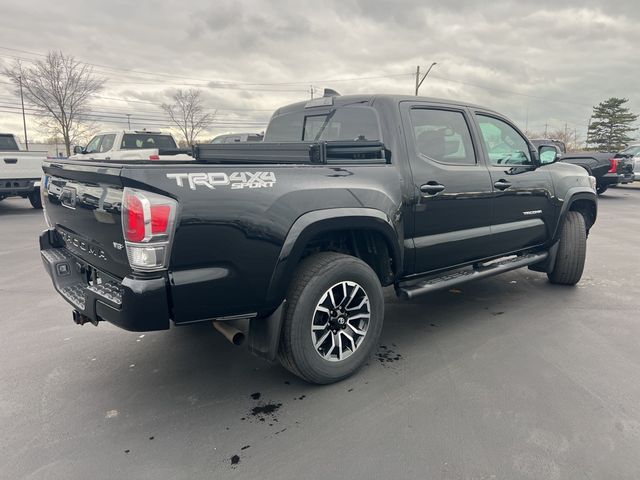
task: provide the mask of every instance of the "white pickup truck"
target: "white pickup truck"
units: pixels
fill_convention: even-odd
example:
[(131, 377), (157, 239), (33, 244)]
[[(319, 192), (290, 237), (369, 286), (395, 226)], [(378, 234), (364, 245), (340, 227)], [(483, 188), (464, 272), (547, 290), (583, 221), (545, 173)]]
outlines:
[(40, 193), (40, 181), (42, 174), (42, 162), (47, 159), (47, 152), (24, 151), (15, 135), (0, 133), (0, 200), (14, 196), (18, 196), (29, 199), (32, 206), (37, 209), (42, 208)]
[(88, 159), (97, 160), (193, 160), (188, 150), (178, 149), (177, 144), (171, 134), (144, 130), (136, 131), (124, 131), (102, 132), (93, 137), (86, 147), (75, 146), (73, 150), (74, 154), (68, 158), (75, 160), (84, 160)]

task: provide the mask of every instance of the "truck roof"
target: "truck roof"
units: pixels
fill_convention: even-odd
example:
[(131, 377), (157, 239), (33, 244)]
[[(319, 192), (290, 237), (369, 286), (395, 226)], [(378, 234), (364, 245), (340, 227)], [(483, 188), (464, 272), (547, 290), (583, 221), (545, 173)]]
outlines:
[[(379, 94), (356, 94), (354, 95), (341, 95), (330, 97), (321, 97), (314, 99), (317, 101), (324, 98), (333, 98), (333, 106), (344, 106), (354, 104), (361, 104), (372, 105), (376, 102), (386, 102), (399, 103), (405, 101), (420, 101), (439, 104), (476, 108), (488, 111), (494, 110), (470, 103), (446, 99), (409, 95)], [(297, 111), (303, 108), (311, 101), (308, 100), (299, 102), (281, 107), (274, 112), (274, 116), (289, 112)]]
[(172, 134), (168, 132), (155, 131), (149, 130), (105, 130), (97, 133), (96, 135), (123, 134), (142, 134), (161, 135), (165, 135), (169, 136)]

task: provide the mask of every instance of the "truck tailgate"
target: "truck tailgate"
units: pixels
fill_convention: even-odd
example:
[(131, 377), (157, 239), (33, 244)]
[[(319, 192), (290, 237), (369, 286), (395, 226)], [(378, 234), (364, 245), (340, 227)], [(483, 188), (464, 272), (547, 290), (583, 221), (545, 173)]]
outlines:
[(120, 176), (121, 166), (111, 167), (95, 163), (65, 162), (45, 162), (43, 168), (45, 175), (43, 181), (43, 203), (46, 215), (52, 227), (56, 229), (69, 251), (96, 268), (117, 277), (122, 278), (131, 272), (126, 252), (122, 228), (121, 211), (123, 191)]
[(42, 164), (46, 156), (46, 152), (2, 151), (0, 154), (0, 180), (11, 179), (11, 180), (28, 179), (39, 179), (42, 174)]

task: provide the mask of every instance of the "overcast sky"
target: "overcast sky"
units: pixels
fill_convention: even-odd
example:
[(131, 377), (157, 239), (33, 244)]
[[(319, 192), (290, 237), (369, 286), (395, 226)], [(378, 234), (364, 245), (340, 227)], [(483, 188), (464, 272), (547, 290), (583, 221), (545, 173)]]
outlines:
[[(583, 139), (592, 106), (611, 96), (630, 98), (630, 108), (640, 114), (640, 74), (637, 33), (640, 22), (640, 2), (633, 0), (528, 1), (398, 0), (391, 2), (358, 0), (296, 1), (103, 1), (3, 1), (0, 34), (0, 62), (9, 65), (16, 56), (29, 62), (53, 48), (95, 65), (95, 73), (108, 80), (104, 91), (92, 103), (91, 112), (105, 115), (104, 129), (126, 128), (126, 114), (131, 113), (135, 128), (168, 126), (158, 105), (168, 100), (176, 88), (201, 87), (209, 109), (216, 110), (217, 126), (210, 135), (235, 131), (261, 131), (275, 107), (308, 98), (312, 87), (318, 95), (328, 86), (342, 93), (413, 93), (416, 64), (423, 69), (438, 62), (421, 88), (422, 95), (468, 101), (499, 110), (530, 131), (559, 128), (576, 129)], [(10, 109), (20, 103), (6, 77), (0, 79), (0, 132), (23, 133), (20, 111)], [(43, 138), (34, 117), (27, 117), (30, 138)]]

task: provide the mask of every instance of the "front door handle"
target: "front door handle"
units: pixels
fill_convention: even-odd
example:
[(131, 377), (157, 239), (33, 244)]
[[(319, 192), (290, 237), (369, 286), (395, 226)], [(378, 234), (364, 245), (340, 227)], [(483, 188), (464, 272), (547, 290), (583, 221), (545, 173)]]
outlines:
[(509, 182), (505, 180), (501, 179), (502, 180), (499, 180), (494, 183), (494, 187), (500, 190), (504, 190), (507, 189), (513, 185)]
[(440, 184), (436, 182), (429, 182), (420, 186), (420, 191), (423, 193), (430, 195), (434, 195), (441, 192), (445, 190), (445, 186)]

